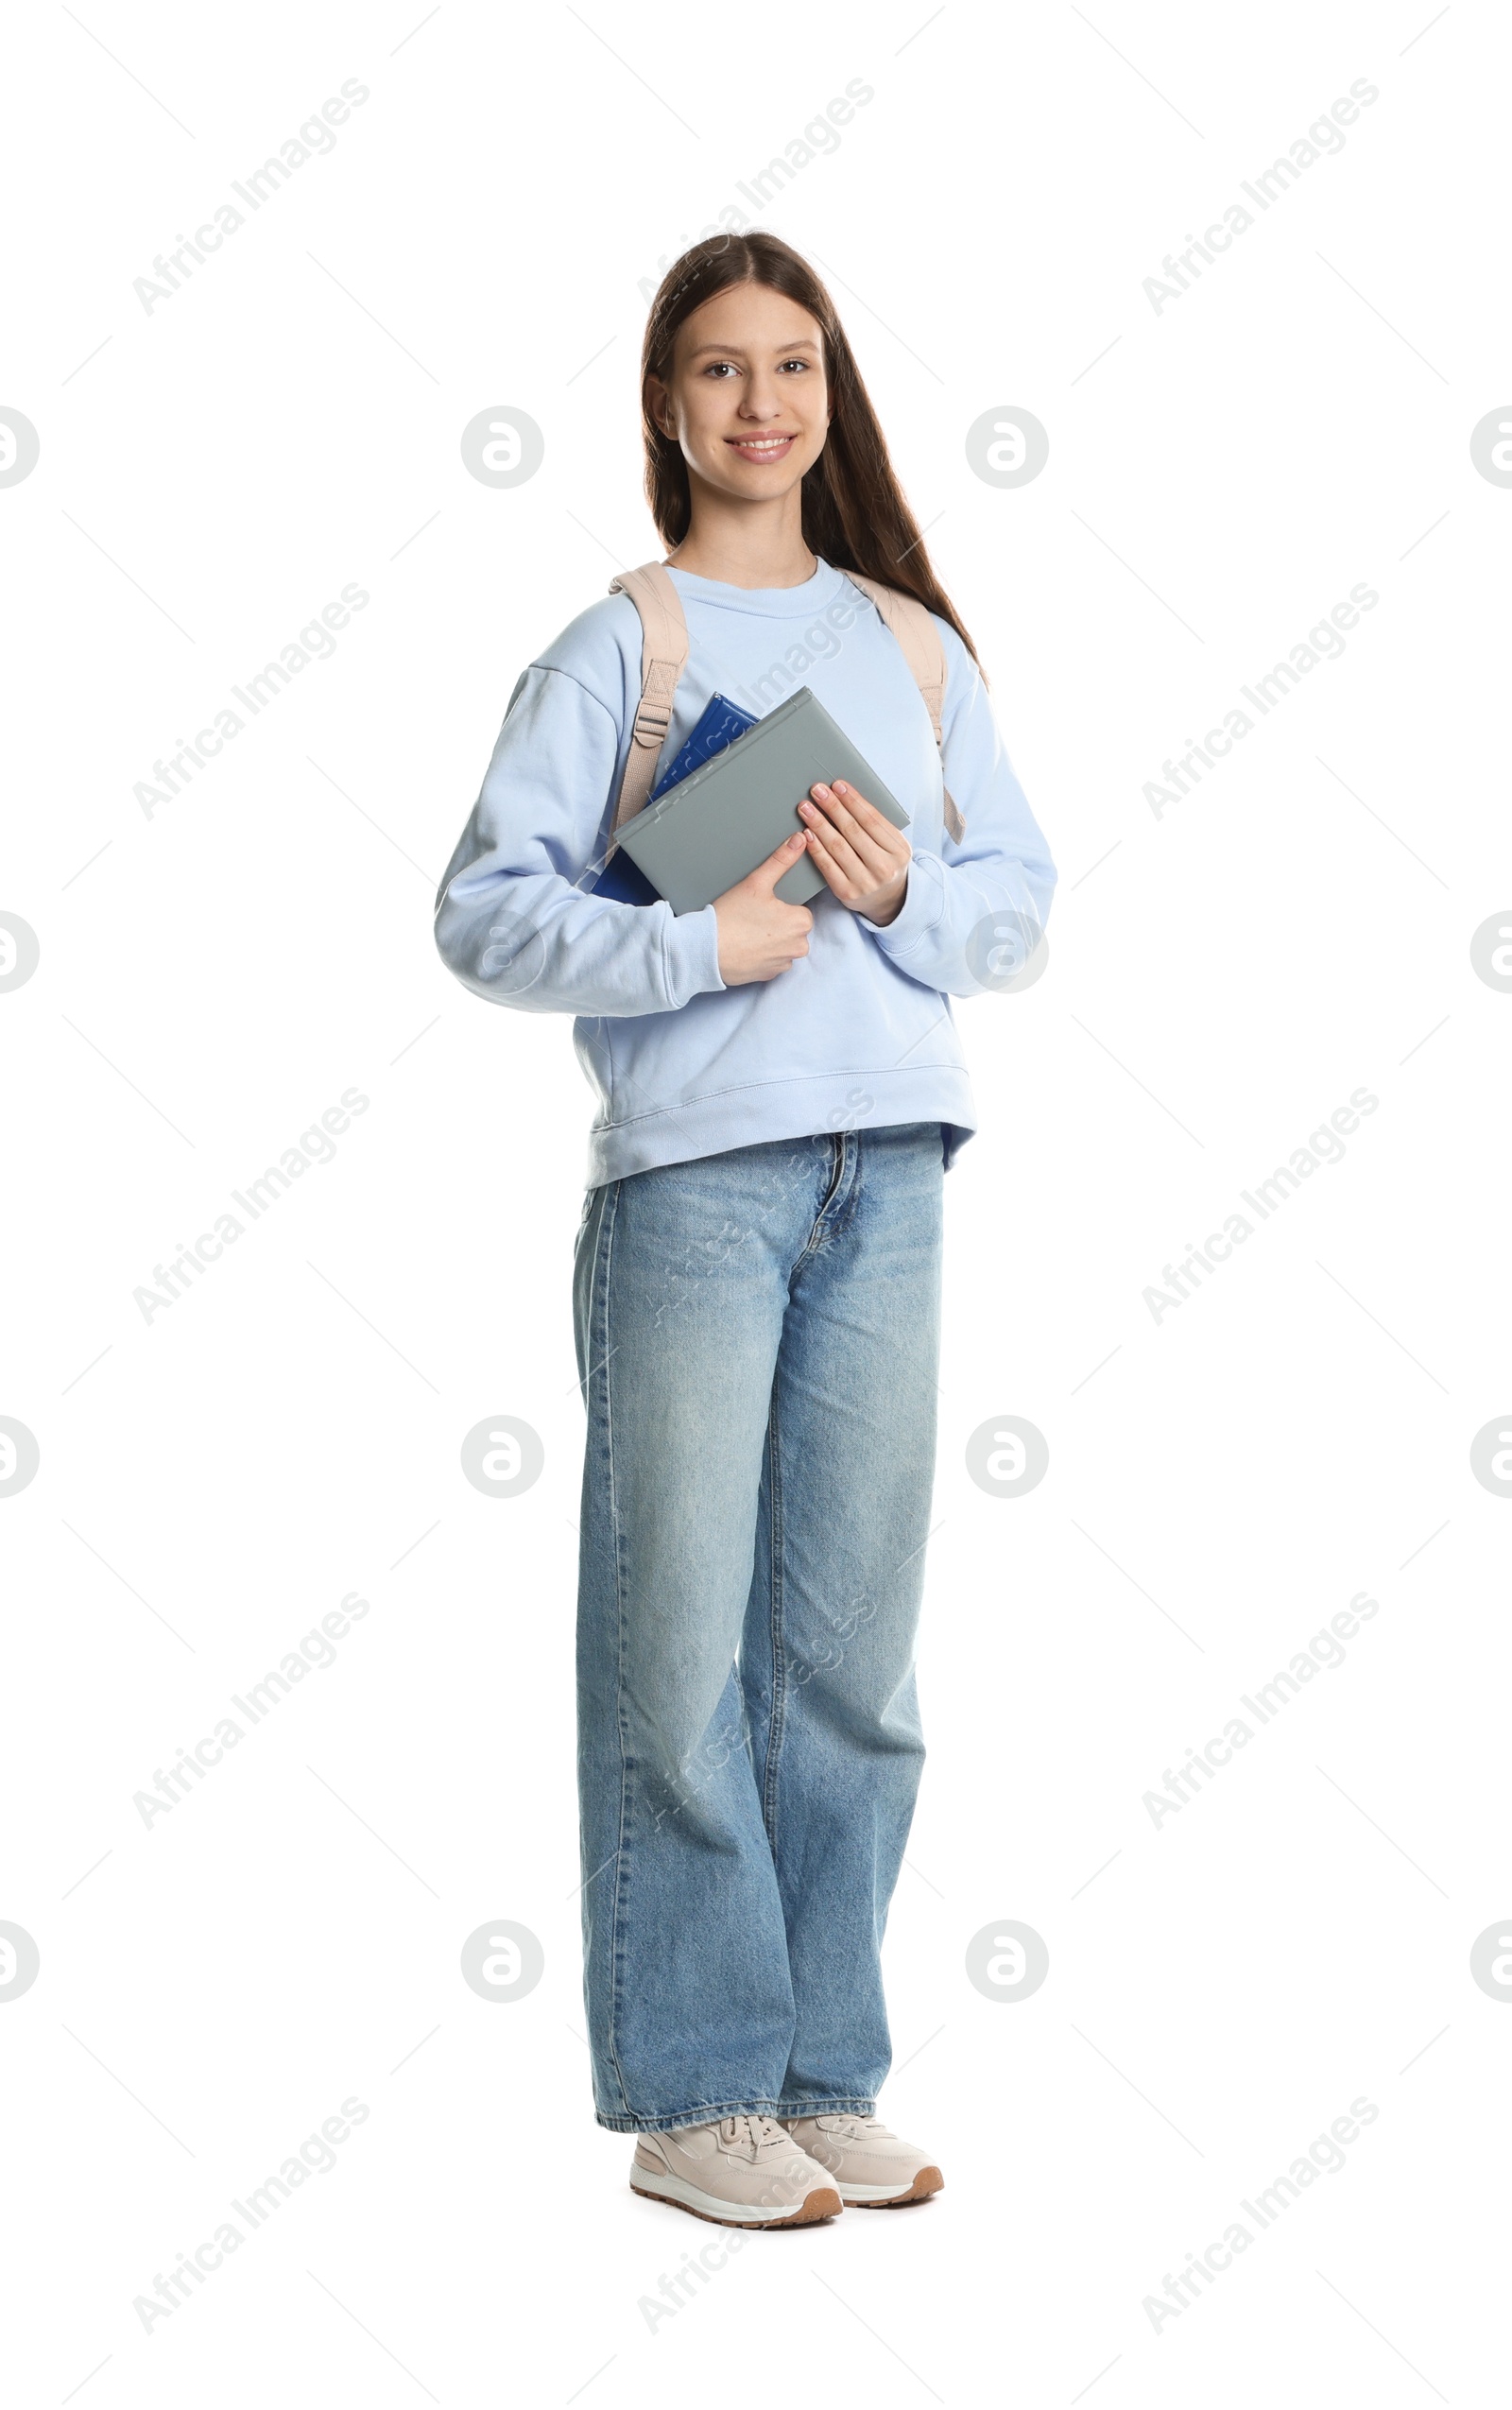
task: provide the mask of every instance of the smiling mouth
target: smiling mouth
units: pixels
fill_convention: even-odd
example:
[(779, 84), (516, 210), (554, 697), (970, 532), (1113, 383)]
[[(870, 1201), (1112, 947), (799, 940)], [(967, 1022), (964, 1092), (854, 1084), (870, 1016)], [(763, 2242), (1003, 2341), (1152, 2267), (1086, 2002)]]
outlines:
[(783, 457), (798, 439), (796, 433), (782, 436), (755, 439), (726, 439), (727, 444), (744, 457), (756, 462), (775, 461)]

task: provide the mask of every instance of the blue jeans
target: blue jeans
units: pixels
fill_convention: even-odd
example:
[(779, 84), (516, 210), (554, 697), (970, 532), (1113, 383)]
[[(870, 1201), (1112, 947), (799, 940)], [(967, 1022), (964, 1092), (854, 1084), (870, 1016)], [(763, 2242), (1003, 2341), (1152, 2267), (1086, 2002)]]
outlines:
[(588, 1422), (582, 1502), (577, 1670), (586, 2002), (598, 2123), (618, 2131), (654, 2130), (735, 2113), (869, 2112), (891, 2061), (879, 1951), (914, 1807), (923, 1755), (912, 1667), (935, 1461), (943, 1152), (941, 1125), (932, 1121), (763, 1144), (619, 1179), (589, 1192), (576, 1247), (574, 1325)]

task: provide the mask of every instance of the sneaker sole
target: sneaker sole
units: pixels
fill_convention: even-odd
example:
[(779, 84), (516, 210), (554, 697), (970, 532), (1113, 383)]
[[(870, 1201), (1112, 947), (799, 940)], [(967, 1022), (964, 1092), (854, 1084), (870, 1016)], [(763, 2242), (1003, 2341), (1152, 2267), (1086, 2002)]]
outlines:
[(637, 2195), (676, 2207), (708, 2222), (757, 2230), (805, 2225), (839, 2215), (844, 2206), (839, 2192), (829, 2184), (813, 2189), (792, 2212), (775, 2218), (759, 2214), (740, 2215), (733, 2206), (702, 2192), (669, 2173), (655, 2186), (637, 2181), (635, 2177), (648, 2172), (637, 2169), (630, 2180), (630, 2188)]
[(839, 2189), (846, 2208), (886, 2209), (912, 2204), (928, 2198), (943, 2188), (943, 2178), (940, 2169), (931, 2164), (918, 2171), (910, 2187), (903, 2192), (888, 2194), (880, 2188), (841, 2185)]

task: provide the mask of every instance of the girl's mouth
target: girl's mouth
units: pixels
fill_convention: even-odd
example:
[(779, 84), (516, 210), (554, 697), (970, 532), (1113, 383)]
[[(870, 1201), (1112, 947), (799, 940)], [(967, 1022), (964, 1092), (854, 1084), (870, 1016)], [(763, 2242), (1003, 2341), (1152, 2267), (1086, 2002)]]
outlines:
[(784, 458), (798, 439), (796, 433), (783, 436), (756, 438), (726, 439), (727, 444), (742, 457), (760, 463), (778, 461)]

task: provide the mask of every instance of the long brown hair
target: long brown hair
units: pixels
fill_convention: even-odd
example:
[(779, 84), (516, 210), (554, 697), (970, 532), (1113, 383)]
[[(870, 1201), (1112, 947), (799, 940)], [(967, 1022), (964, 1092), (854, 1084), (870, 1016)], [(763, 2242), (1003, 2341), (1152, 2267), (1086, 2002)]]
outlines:
[(642, 385), (646, 497), (655, 525), (669, 552), (684, 542), (692, 520), (688, 469), (678, 442), (659, 430), (651, 412), (647, 378), (669, 382), (676, 336), (686, 319), (704, 303), (733, 285), (754, 282), (788, 297), (816, 320), (823, 334), (826, 373), (833, 411), (824, 450), (801, 480), (801, 527), (807, 546), (834, 568), (855, 571), (912, 595), (954, 627), (974, 661), (978, 660), (972, 640), (933, 569), (919, 529), (901, 489), (881, 427), (831, 296), (806, 261), (782, 239), (765, 231), (713, 237), (690, 248), (669, 268), (652, 304), (643, 346)]

